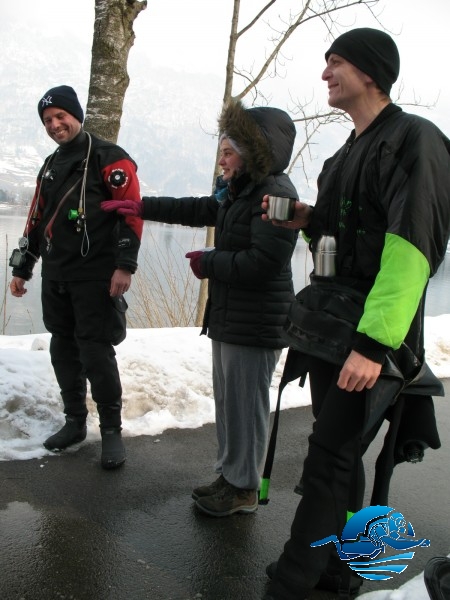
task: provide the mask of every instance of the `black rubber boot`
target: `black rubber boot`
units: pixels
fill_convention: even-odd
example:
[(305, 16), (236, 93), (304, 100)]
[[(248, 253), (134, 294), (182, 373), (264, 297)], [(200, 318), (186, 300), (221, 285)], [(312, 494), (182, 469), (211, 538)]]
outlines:
[(62, 450), (72, 445), (83, 441), (86, 437), (87, 431), (85, 419), (81, 419), (71, 416), (66, 416), (66, 423), (61, 429), (61, 430), (49, 437), (43, 444), (47, 450), (56, 451)]
[(113, 428), (101, 428), (102, 444), (101, 466), (105, 469), (113, 469), (122, 465), (126, 461), (125, 449), (121, 434), (121, 427), (117, 427)]

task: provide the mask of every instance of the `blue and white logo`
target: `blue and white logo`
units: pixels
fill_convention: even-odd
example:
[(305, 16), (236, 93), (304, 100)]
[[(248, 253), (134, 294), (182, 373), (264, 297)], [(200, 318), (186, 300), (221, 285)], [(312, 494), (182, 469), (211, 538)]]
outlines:
[[(346, 524), (339, 539), (335, 534), (311, 543), (311, 547), (321, 546), (330, 542), (334, 543), (341, 560), (348, 561), (348, 566), (362, 577), (371, 580), (384, 580), (392, 578), (396, 574), (401, 573), (407, 568), (408, 564), (399, 564), (398, 561), (412, 560), (414, 552), (402, 552), (417, 547), (429, 547), (430, 541), (426, 539), (414, 539), (415, 534), (411, 523), (407, 522), (401, 513), (390, 507), (377, 505), (364, 508), (353, 515)], [(379, 555), (386, 552), (386, 546), (403, 553), (376, 559)]]

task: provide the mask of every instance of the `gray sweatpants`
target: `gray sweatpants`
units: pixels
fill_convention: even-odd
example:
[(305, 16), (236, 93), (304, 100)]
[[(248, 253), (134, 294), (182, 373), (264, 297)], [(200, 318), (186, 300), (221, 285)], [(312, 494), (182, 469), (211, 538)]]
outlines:
[(266, 453), (268, 435), (270, 408), (269, 389), (273, 373), (281, 354), (281, 350), (259, 347), (245, 346), (212, 341), (213, 388), (214, 392), (218, 449), (217, 461), (215, 467), (216, 473), (221, 473), (228, 482), (239, 488), (246, 489), (255, 489), (259, 487), (261, 472)]

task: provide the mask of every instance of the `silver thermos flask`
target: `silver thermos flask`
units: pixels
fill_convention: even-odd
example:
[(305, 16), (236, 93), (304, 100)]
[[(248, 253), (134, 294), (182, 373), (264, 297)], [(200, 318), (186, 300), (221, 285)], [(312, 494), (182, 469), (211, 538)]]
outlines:
[(337, 251), (336, 240), (334, 236), (327, 235), (323, 235), (319, 240), (317, 244), (314, 256), (314, 271), (315, 275), (327, 277), (331, 277), (336, 275), (336, 259)]

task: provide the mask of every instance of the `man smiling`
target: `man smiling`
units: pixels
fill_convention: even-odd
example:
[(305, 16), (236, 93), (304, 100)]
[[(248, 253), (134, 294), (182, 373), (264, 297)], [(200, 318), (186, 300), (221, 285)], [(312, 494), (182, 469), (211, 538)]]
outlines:
[[(311, 547), (312, 542), (342, 531), (348, 515), (361, 509), (365, 491), (362, 456), (386, 418), (391, 419), (392, 463), (421, 460), (425, 447), (440, 447), (431, 394), (442, 394), (440, 384), (426, 368), (423, 332), (426, 286), (445, 256), (450, 227), (450, 140), (429, 121), (407, 113), (391, 102), (390, 91), (399, 74), (400, 60), (395, 42), (385, 32), (368, 28), (350, 30), (337, 38), (325, 54), (326, 66), (321, 78), (327, 83), (329, 105), (347, 112), (355, 128), (341, 149), (325, 162), (318, 180), (318, 197), (314, 208), (297, 201), (294, 221), (281, 226), (302, 229), (313, 253), (314, 263), (311, 284), (302, 298), (301, 314), (306, 316), (296, 327), (296, 348), (309, 378), (315, 421), (302, 474), (302, 497), (291, 527), (291, 534), (278, 561), (266, 569), (272, 580), (265, 600), (305, 600), (315, 587), (339, 592), (340, 599), (356, 594), (361, 583), (328, 545)], [(351, 297), (350, 291), (359, 291), (358, 315), (343, 353), (339, 353), (345, 316), (333, 301), (338, 289)], [(319, 273), (321, 240), (333, 237), (337, 251), (332, 273)], [(394, 392), (379, 387), (381, 370), (392, 364), (396, 366), (403, 385)], [(374, 404), (382, 405), (370, 427), (365, 427)], [(371, 504), (380, 504), (380, 488), (374, 488)], [(426, 372), (434, 385), (423, 386)], [(387, 496), (388, 483), (383, 481), (383, 496)], [(268, 209), (266, 195), (262, 208)]]
[(125, 301), (121, 295), (129, 289), (132, 275), (137, 267), (137, 258), (142, 230), (142, 221), (133, 217), (119, 218), (114, 215), (106, 215), (100, 208), (100, 202), (110, 198), (127, 198), (140, 202), (140, 192), (135, 163), (122, 148), (88, 133), (82, 127), (84, 114), (74, 89), (66, 84), (48, 90), (38, 103), (38, 113), (49, 136), (59, 147), (47, 158), (38, 175), (36, 188), (20, 247), (12, 261), (13, 273), (10, 289), (13, 296), (21, 298), (26, 292), (25, 284), (31, 277), (35, 262), (42, 257), (42, 303), (44, 324), (51, 334), (50, 351), (52, 363), (61, 392), (66, 422), (62, 429), (44, 441), (44, 446), (51, 451), (62, 450), (85, 439), (87, 410), (86, 403), (87, 379), (90, 383), (92, 396), (97, 405), (102, 439), (101, 465), (107, 469), (116, 468), (125, 462), (125, 451), (121, 435), (122, 388), (113, 346), (125, 338)]

